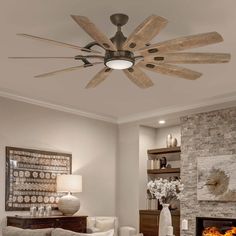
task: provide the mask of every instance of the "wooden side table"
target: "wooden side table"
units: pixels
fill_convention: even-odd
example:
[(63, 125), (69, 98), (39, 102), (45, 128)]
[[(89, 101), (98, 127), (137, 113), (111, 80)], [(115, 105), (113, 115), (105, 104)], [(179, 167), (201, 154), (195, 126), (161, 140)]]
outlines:
[(40, 217), (20, 216), (7, 216), (7, 226), (12, 226), (21, 228), (26, 229), (31, 229), (52, 228), (61, 228), (77, 232), (86, 233), (87, 223), (87, 216), (60, 216)]

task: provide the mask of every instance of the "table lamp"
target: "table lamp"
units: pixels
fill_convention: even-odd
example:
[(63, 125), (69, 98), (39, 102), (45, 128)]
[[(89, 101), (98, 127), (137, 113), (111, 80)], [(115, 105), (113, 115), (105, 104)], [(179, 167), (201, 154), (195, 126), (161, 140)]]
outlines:
[(82, 176), (80, 175), (58, 175), (57, 178), (57, 192), (65, 192), (68, 194), (66, 195), (61, 197), (58, 202), (58, 209), (65, 215), (72, 215), (78, 211), (80, 207), (80, 202), (78, 198), (72, 195), (72, 193), (82, 192)]

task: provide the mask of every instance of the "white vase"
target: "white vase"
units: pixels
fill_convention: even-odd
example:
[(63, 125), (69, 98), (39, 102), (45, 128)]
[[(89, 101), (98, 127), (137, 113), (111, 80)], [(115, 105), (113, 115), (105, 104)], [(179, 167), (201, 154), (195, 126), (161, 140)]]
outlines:
[(170, 148), (171, 147), (172, 139), (172, 134), (168, 134), (167, 136), (166, 145), (167, 143), (167, 148)]
[(169, 204), (162, 204), (163, 207), (160, 213), (159, 224), (159, 232), (158, 236), (166, 236), (167, 234), (168, 226), (172, 226), (172, 221), (171, 214), (169, 208)]

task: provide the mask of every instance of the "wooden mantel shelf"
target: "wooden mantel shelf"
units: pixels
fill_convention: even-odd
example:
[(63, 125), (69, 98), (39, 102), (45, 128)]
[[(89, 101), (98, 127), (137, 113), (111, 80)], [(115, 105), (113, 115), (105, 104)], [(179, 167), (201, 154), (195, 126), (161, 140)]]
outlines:
[(149, 174), (160, 174), (175, 173), (180, 173), (180, 168), (167, 168), (163, 169), (148, 169), (147, 172)]

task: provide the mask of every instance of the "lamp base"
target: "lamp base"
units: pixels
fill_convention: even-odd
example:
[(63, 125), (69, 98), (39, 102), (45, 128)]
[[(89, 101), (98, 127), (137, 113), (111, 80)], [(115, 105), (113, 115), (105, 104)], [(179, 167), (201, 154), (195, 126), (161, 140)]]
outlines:
[(69, 216), (75, 214), (80, 208), (80, 202), (78, 198), (74, 196), (69, 193), (66, 195), (60, 198), (58, 202), (58, 209), (64, 214), (62, 215), (67, 215)]

